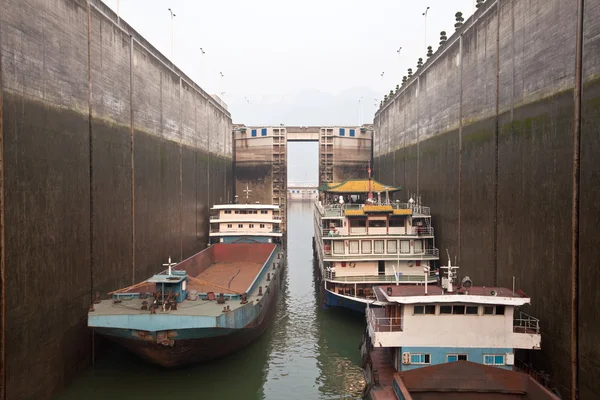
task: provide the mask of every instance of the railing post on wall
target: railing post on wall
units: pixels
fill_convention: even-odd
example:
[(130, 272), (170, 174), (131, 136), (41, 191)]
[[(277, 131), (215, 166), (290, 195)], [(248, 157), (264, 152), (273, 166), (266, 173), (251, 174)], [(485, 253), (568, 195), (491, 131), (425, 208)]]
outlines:
[(582, 93), (582, 64), (583, 42), (584, 0), (578, 0), (577, 15), (576, 48), (575, 73), (573, 129), (572, 142), (573, 147), (572, 174), (572, 200), (571, 233), (571, 303), (570, 350), (571, 372), (571, 400), (579, 399), (579, 291), (579, 241), (580, 193), (580, 165), (581, 143), (581, 115)]

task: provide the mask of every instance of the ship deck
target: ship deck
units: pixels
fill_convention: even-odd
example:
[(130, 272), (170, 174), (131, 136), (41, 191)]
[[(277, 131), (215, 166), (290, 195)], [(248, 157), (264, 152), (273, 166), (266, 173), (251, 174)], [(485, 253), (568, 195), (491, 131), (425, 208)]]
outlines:
[[(203, 298), (198, 296), (197, 300), (185, 300), (177, 305), (177, 309), (163, 312), (161, 307), (156, 308), (156, 314), (163, 314), (185, 316), (203, 316), (216, 317), (222, 315), (224, 306), (229, 306), (231, 311), (243, 306), (240, 300), (228, 299), (223, 303), (219, 304), (216, 299), (219, 294), (240, 295), (250, 290), (251, 286), (253, 290), (247, 293), (248, 302), (255, 301), (260, 298), (258, 294), (258, 286), (268, 287), (267, 274), (263, 275), (257, 285), (253, 284), (275, 247), (271, 244), (237, 244), (235, 245), (217, 245), (179, 264), (175, 269), (183, 269), (188, 272), (187, 283), (187, 291), (196, 290)], [(98, 316), (131, 315), (149, 314), (149, 310), (141, 310), (143, 301), (151, 302), (150, 298), (142, 299), (134, 295), (141, 293), (150, 293), (156, 291), (156, 285), (149, 282), (141, 283), (118, 291), (123, 294), (132, 293), (131, 297), (121, 296), (121, 302), (115, 304), (111, 298), (94, 305), (93, 315)], [(215, 300), (207, 300), (205, 293), (214, 292)]]

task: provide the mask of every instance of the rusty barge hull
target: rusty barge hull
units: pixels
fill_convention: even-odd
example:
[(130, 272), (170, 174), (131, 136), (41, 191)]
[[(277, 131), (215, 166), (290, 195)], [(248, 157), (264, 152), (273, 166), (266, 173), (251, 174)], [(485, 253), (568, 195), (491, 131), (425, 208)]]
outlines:
[(260, 320), (241, 329), (219, 328), (209, 328), (172, 331), (167, 337), (167, 341), (161, 340), (160, 335), (150, 333), (146, 339), (139, 338), (138, 334), (129, 330), (96, 329), (96, 332), (101, 334), (147, 361), (168, 368), (174, 368), (213, 360), (224, 357), (249, 345), (263, 334), (275, 317), (277, 300), (283, 275), (282, 273), (277, 281), (264, 296), (266, 296), (262, 314)]

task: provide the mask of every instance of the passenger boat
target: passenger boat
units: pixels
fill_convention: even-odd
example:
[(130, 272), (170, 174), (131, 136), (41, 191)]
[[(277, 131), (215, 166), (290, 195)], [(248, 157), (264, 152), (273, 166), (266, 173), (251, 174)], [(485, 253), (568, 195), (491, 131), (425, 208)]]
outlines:
[(88, 315), (88, 326), (96, 332), (120, 344), (148, 361), (167, 367), (175, 367), (219, 358), (246, 346), (261, 335), (273, 318), (285, 268), (285, 255), (281, 243), (282, 233), (280, 228), (279, 206), (254, 204), (215, 205), (212, 210), (218, 214), (211, 218), (210, 247), (178, 263), (167, 262), (165, 270), (135, 285), (111, 292), (109, 300), (96, 300)]
[(439, 259), (439, 251), (435, 247), (434, 230), (431, 224), (430, 208), (422, 205), (419, 196), (411, 197), (406, 203), (392, 198), (402, 188), (386, 186), (371, 179), (369, 170), (369, 180), (348, 180), (344, 182), (327, 184), (320, 188), (320, 197), (314, 208), (314, 251), (322, 281), (325, 307), (343, 307), (364, 313), (367, 304), (374, 306), (381, 304), (373, 294), (372, 286), (378, 284), (413, 285), (434, 284), (439, 280), (435, 262)]
[(500, 398), (524, 395), (528, 398), (555, 399), (554, 395), (526, 375), (516, 372), (515, 349), (540, 350), (541, 340), (539, 320), (521, 311), (521, 307), (530, 303), (530, 299), (525, 293), (505, 288), (474, 286), (467, 276), (454, 288), (457, 267), (449, 263), (441, 268), (447, 270), (447, 278), (443, 278), (441, 286), (412, 286), (379, 285), (372, 288), (382, 307), (366, 309), (367, 326), (361, 349), (365, 378), (367, 383), (365, 395), (372, 399), (450, 398)]

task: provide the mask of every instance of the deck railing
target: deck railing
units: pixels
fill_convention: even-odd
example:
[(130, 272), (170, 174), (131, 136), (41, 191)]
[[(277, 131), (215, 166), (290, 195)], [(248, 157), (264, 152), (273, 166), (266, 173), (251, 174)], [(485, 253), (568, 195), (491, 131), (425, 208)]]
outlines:
[(386, 253), (377, 253), (373, 252), (368, 254), (364, 253), (356, 254), (336, 253), (329, 247), (325, 247), (325, 254), (329, 255), (337, 260), (342, 261), (346, 260), (350, 261), (354, 260), (371, 259), (375, 258), (383, 260), (390, 260), (399, 259), (404, 260), (408, 259), (411, 260), (432, 259), (439, 258), (439, 249), (435, 248), (430, 248), (410, 253), (402, 253), (398, 254)]
[[(343, 216), (343, 210), (361, 210), (364, 204), (335, 204), (321, 205), (317, 203), (320, 212), (323, 216), (330, 217), (339, 217)], [(388, 203), (383, 203), (380, 205), (387, 205), (392, 206), (393, 209), (410, 209), (414, 216), (430, 216), (430, 207), (415, 204), (396, 202), (392, 202)]]
[(402, 317), (385, 317), (385, 309), (373, 308), (367, 308), (367, 320), (369, 325), (373, 330), (375, 332), (402, 332)]
[(539, 334), (540, 332), (539, 319), (533, 317), (525, 313), (521, 312), (519, 314), (519, 318), (514, 319), (513, 332), (518, 333)]
[(392, 230), (387, 233), (378, 234), (374, 234), (371, 232), (367, 233), (366, 228), (359, 229), (351, 227), (349, 233), (342, 235), (338, 229), (337, 231), (333, 228), (322, 228), (321, 233), (323, 238), (330, 237), (337, 237), (368, 236), (434, 236), (434, 227), (413, 227), (406, 232), (401, 233), (397, 233)]
[[(383, 283), (395, 283), (396, 279), (395, 275), (367, 275), (345, 276), (336, 276), (336, 273), (332, 271), (325, 271), (325, 279), (332, 281), (346, 283), (364, 282)], [(425, 282), (425, 273), (418, 275), (404, 275), (398, 276), (398, 282)], [(430, 272), (427, 276), (428, 283), (437, 279), (435, 272)]]

